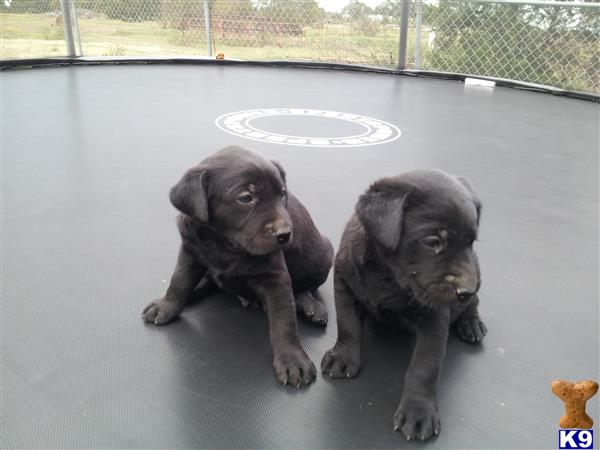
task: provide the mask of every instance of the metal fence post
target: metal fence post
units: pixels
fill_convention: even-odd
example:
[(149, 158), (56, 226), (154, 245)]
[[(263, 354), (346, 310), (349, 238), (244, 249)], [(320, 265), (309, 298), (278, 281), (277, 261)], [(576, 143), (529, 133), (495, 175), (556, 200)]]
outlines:
[(415, 0), (416, 9), (415, 30), (415, 44), (414, 69), (421, 69), (421, 36), (422, 14), (422, 0)]
[(408, 18), (410, 2), (412, 0), (401, 0), (401, 15), (400, 28), (399, 47), (398, 70), (404, 70), (406, 67), (407, 36), (408, 26)]
[(77, 12), (75, 5), (74, 0), (73, 1), (71, 11), (72, 27), (73, 25), (74, 33), (75, 38), (76, 36), (78, 51), (78, 56), (83, 56), (83, 53), (80, 33), (79, 26), (79, 24)]
[(211, 30), (210, 13), (209, 0), (204, 0), (204, 9), (205, 25), (205, 29), (208, 51), (208, 56), (212, 58), (212, 41)]
[(75, 48), (73, 32), (72, 21), (71, 0), (61, 0), (61, 7), (63, 19), (63, 24), (66, 44), (67, 46), (67, 55), (70, 57), (75, 57), (77, 56)]

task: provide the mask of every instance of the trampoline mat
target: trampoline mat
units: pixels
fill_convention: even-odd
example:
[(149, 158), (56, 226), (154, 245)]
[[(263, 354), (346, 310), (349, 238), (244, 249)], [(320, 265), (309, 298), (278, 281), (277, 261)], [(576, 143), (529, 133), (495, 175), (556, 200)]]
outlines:
[[(249, 67), (127, 65), (24, 70), (2, 73), (2, 427), (1, 448), (270, 448), (557, 448), (558, 421), (564, 406), (549, 390), (552, 379), (599, 379), (598, 318), (599, 314), (598, 203), (599, 104), (504, 88), (467, 87), (458, 82), (340, 71)], [(139, 315), (148, 302), (163, 295), (175, 263), (179, 238), (167, 192), (186, 169), (228, 144), (240, 144), (281, 162), (288, 173), (289, 187), (306, 205), (321, 230), (336, 246), (358, 196), (374, 179), (416, 168), (435, 167), (467, 177), (484, 202), (480, 240), (476, 245), (482, 268), (481, 313), (490, 330), (481, 347), (464, 344), (451, 335), (439, 388), (441, 435), (424, 444), (407, 441), (392, 430), (392, 416), (400, 398), (404, 373), (410, 357), (411, 339), (401, 331), (367, 322), (362, 373), (353, 380), (330, 380), (320, 375), (313, 385), (299, 390), (277, 384), (272, 368), (266, 315), (261, 311), (244, 309), (237, 300), (221, 293), (189, 306), (177, 321), (163, 328), (144, 324)], [(231, 112), (268, 108), (301, 108), (361, 115), (396, 126), (403, 134), (395, 140), (368, 146), (323, 147), (282, 145), (229, 134), (215, 125), (216, 118)], [(361, 126), (340, 119), (262, 117), (252, 122), (255, 127), (278, 135), (325, 138), (362, 134)], [(337, 339), (331, 277), (319, 290), (331, 317), (326, 330), (300, 321), (301, 342), (316, 365)], [(590, 415), (599, 423), (598, 395), (587, 404)]]

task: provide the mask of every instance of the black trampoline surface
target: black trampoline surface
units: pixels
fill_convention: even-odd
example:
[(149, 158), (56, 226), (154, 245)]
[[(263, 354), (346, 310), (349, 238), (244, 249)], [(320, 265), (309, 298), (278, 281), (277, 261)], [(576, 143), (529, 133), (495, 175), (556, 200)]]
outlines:
[[(1, 448), (401, 448), (557, 448), (558, 421), (564, 406), (550, 391), (551, 380), (599, 379), (599, 206), (599, 104), (506, 88), (469, 88), (458, 82), (340, 71), (281, 68), (198, 66), (129, 66), (75, 67), (2, 72), (2, 427)], [(235, 298), (219, 294), (189, 306), (178, 321), (164, 327), (143, 324), (139, 314), (148, 301), (163, 295), (175, 263), (179, 238), (167, 192), (184, 171), (211, 153), (229, 144), (239, 144), (280, 161), (287, 171), (289, 188), (305, 203), (322, 232), (336, 245), (359, 194), (375, 179), (415, 168), (436, 167), (468, 178), (484, 202), (480, 241), (476, 244), (482, 268), (481, 313), (490, 331), (481, 346), (469, 346), (451, 335), (439, 390), (441, 435), (426, 443), (407, 442), (391, 428), (410, 354), (410, 338), (400, 331), (367, 323), (363, 370), (355, 380), (330, 380), (320, 376), (310, 387), (297, 390), (277, 384), (272, 368), (266, 313), (244, 309)], [(261, 108), (307, 108), (363, 115), (396, 125), (403, 134), (395, 141), (372, 146), (341, 148), (285, 146), (230, 135), (215, 126), (215, 118), (230, 112)], [(285, 121), (280, 117), (256, 119), (255, 126), (280, 134), (323, 137), (362, 133), (354, 124), (333, 119), (301, 118)], [(331, 314), (326, 330), (299, 321), (302, 345), (316, 365), (337, 338), (331, 277), (319, 290)], [(597, 394), (587, 405), (597, 432), (600, 419)]]

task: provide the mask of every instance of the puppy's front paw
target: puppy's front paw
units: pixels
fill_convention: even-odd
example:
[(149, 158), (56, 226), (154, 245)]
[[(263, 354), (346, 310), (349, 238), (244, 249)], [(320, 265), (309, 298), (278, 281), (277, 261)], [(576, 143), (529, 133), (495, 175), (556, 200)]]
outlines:
[(316, 377), (316, 368), (304, 351), (300, 346), (290, 346), (274, 353), (273, 364), (276, 374), (277, 379), (284, 385), (290, 384), (298, 388), (302, 385), (309, 385)]
[(408, 440), (419, 440), (424, 441), (439, 433), (440, 427), (440, 421), (435, 401), (411, 400), (406, 401), (403, 399), (395, 413), (393, 420), (394, 430), (399, 432)]
[(361, 365), (360, 350), (347, 346), (342, 346), (337, 344), (333, 348), (326, 352), (321, 363), (321, 369), (323, 374), (328, 375), (332, 378), (351, 378), (357, 375)]
[(183, 305), (176, 301), (170, 301), (163, 297), (163, 298), (152, 301), (145, 307), (142, 313), (142, 317), (145, 322), (161, 325), (166, 324), (178, 316), (183, 309)]
[(469, 317), (465, 318), (458, 318), (458, 319), (454, 326), (457, 336), (462, 340), (471, 344), (479, 343), (488, 332), (486, 325), (481, 321), (479, 317)]

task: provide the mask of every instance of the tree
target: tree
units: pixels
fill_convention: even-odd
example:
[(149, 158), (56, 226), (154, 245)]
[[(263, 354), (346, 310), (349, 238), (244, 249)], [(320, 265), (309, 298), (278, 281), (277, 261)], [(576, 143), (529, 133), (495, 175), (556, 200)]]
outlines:
[(110, 0), (78, 0), (74, 2), (76, 9), (85, 9), (105, 14), (109, 19), (113, 19), (129, 21), (141, 21), (156, 20), (161, 17), (161, 0), (122, 0), (118, 1)]
[(342, 14), (352, 20), (364, 19), (373, 14), (373, 10), (368, 6), (359, 0), (351, 0), (342, 10)]
[(316, 0), (298, 0), (294, 1), (284, 0), (261, 0), (256, 3), (259, 14), (274, 21), (294, 23), (300, 25), (310, 25), (322, 22), (325, 17), (325, 12), (318, 4)]
[(398, 23), (400, 19), (401, 15), (401, 1), (397, 0), (385, 0), (385, 2), (376, 6), (374, 10), (375, 14), (383, 16), (386, 20)]
[(43, 13), (61, 11), (60, 0), (53, 0), (42, 2), (36, 2), (29, 0), (12, 0), (7, 2), (2, 2), (0, 5), (0, 12), (15, 13)]
[(253, 16), (257, 13), (251, 0), (238, 0), (234, 1), (228, 0), (211, 0), (210, 8), (213, 15), (224, 18), (247, 17)]

